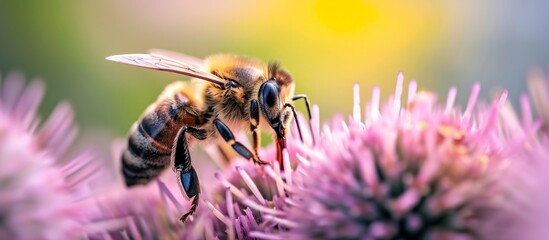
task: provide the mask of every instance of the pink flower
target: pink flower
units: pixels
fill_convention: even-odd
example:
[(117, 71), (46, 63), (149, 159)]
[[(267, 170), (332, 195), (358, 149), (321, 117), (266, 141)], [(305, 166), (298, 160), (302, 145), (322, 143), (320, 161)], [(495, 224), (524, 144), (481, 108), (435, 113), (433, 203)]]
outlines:
[[(0, 90), (0, 220), (0, 236), (11, 239), (212, 239), (216, 238), (231, 239), (357, 239), (546, 239), (549, 233), (543, 222), (549, 217), (549, 193), (543, 190), (549, 181), (549, 135), (538, 130), (547, 125), (547, 82), (541, 74), (532, 75), (532, 98), (541, 120), (534, 120), (527, 95), (521, 98), (521, 113), (517, 115), (505, 101), (508, 93), (503, 92), (499, 99), (490, 104), (477, 103), (479, 85), (474, 85), (469, 101), (463, 111), (454, 106), (456, 90), (452, 87), (444, 104), (438, 104), (436, 94), (417, 91), (416, 82), (409, 82), (406, 101), (402, 102), (403, 76), (399, 75), (394, 95), (381, 104), (379, 88), (373, 90), (371, 99), (364, 109), (360, 105), (359, 86), (355, 84), (353, 114), (347, 119), (337, 115), (327, 124), (320, 126), (318, 106), (312, 108), (311, 128), (301, 126), (303, 140), (297, 133), (295, 120), (283, 156), (282, 167), (276, 160), (276, 147), (272, 145), (260, 150), (260, 158), (273, 164), (260, 167), (239, 157), (227, 165), (217, 166), (207, 160), (218, 158), (215, 151), (208, 150), (209, 156), (193, 155), (202, 183), (201, 203), (195, 215), (185, 223), (178, 222), (179, 216), (191, 206), (178, 188), (172, 172), (168, 171), (161, 178), (146, 186), (128, 189), (123, 186), (121, 177), (97, 177), (110, 166), (101, 166), (90, 150), (67, 157), (67, 150), (76, 136), (72, 110), (68, 104), (61, 103), (43, 125), (38, 121), (36, 112), (44, 92), (43, 84), (37, 80), (25, 87), (22, 74), (12, 73), (7, 76)], [(119, 163), (121, 147), (116, 145), (112, 162)], [(246, 145), (251, 146), (244, 134), (238, 134), (237, 138)], [(300, 125), (309, 123), (299, 115)], [(110, 188), (95, 188), (106, 185)]]
[[(145, 187), (130, 190), (116, 188), (98, 200), (95, 224), (101, 230), (91, 237), (120, 238), (235, 239), (492, 239), (535, 237), (545, 233), (541, 226), (548, 215), (543, 203), (549, 199), (549, 195), (540, 190), (549, 179), (543, 174), (549, 167), (547, 161), (547, 141), (536, 136), (541, 123), (532, 119), (528, 99), (523, 98), (521, 120), (505, 103), (507, 93), (503, 92), (499, 99), (488, 105), (477, 103), (479, 84), (474, 85), (469, 101), (463, 112), (454, 106), (456, 88), (450, 89), (445, 104), (438, 104), (436, 95), (428, 92), (417, 92), (416, 82), (410, 81), (406, 100), (402, 104), (403, 76), (399, 75), (395, 94), (382, 104), (378, 87), (373, 90), (371, 100), (364, 109), (360, 107), (359, 86), (355, 85), (355, 100), (352, 117), (335, 116), (330, 123), (320, 127), (318, 106), (313, 107), (312, 132), (302, 125), (303, 143), (297, 133), (295, 122), (287, 141), (288, 149), (283, 152), (283, 168), (277, 164), (275, 146), (268, 146), (260, 151), (260, 158), (273, 162), (272, 166), (261, 167), (239, 158), (227, 166), (219, 166), (217, 171), (207, 167), (198, 170), (202, 184), (202, 201), (196, 214), (184, 224), (178, 223), (178, 216), (189, 207), (189, 202), (183, 199), (171, 175)], [(525, 230), (530, 230), (533, 235), (520, 235)], [(247, 145), (245, 136), (239, 135), (239, 139)], [(307, 124), (306, 120), (300, 116), (300, 124)]]
[[(540, 119), (536, 121), (532, 121), (532, 110), (527, 96), (523, 95), (520, 100), (522, 114), (516, 114), (510, 106), (505, 106), (501, 112), (501, 126), (499, 132), (499, 138), (519, 137), (526, 136), (526, 141), (517, 141), (511, 146), (516, 150), (502, 169), (500, 176), (495, 185), (504, 191), (497, 201), (498, 211), (494, 211), (489, 220), (489, 224), (484, 230), (487, 236), (497, 239), (548, 239), (549, 231), (545, 223), (549, 216), (549, 208), (547, 204), (549, 200), (549, 192), (544, 190), (549, 182), (549, 135), (547, 135), (548, 115), (546, 102), (549, 98), (542, 93), (547, 92), (547, 81), (541, 72), (533, 72), (529, 79), (531, 97)], [(538, 129), (541, 124), (542, 128)]]
[[(520, 205), (503, 204), (502, 200), (511, 195), (511, 190), (516, 184), (506, 181), (509, 185), (503, 186), (501, 180), (510, 170), (510, 164), (518, 161), (539, 160), (547, 156), (539, 153), (523, 154), (523, 147), (534, 135), (540, 125), (526, 116), (522, 124), (511, 124), (502, 112), (506, 96), (506, 91), (494, 103), (486, 107), (480, 106), (475, 110), (480, 85), (475, 85), (465, 111), (459, 111), (453, 106), (456, 90), (451, 88), (445, 105), (437, 105), (435, 94), (422, 92), (417, 93), (415, 81), (410, 83), (405, 107), (401, 105), (402, 85), (402, 75), (400, 75), (395, 94), (380, 107), (379, 89), (374, 89), (371, 101), (365, 109), (364, 121), (360, 113), (358, 87), (355, 85), (355, 103), (353, 117), (345, 121), (339, 117), (334, 118), (331, 125), (325, 125), (317, 136), (317, 145), (310, 146), (292, 142), (287, 145), (300, 147), (290, 151), (288, 162), (300, 161), (299, 165), (288, 174), (282, 174), (286, 196), (281, 195), (285, 202), (274, 208), (277, 212), (260, 214), (262, 220), (276, 223), (275, 227), (253, 232), (249, 236), (265, 239), (478, 239), (491, 239), (497, 233), (496, 228), (513, 227), (516, 232), (521, 229), (518, 224), (508, 226), (502, 225), (502, 220), (514, 217), (509, 210)], [(523, 171), (515, 175), (525, 175)]]
[(83, 236), (85, 231), (86, 215), (82, 208), (81, 199), (89, 197), (91, 192), (88, 184), (93, 180), (92, 176), (99, 168), (94, 163), (94, 156), (89, 152), (82, 152), (70, 157), (66, 157), (66, 151), (74, 140), (77, 131), (72, 122), (73, 113), (69, 105), (65, 103), (58, 105), (46, 122), (42, 124), (38, 121), (36, 112), (44, 92), (42, 81), (35, 81), (24, 87), (24, 77), (19, 73), (11, 73), (5, 77), (0, 96), (0, 197), (0, 237), (7, 239), (73, 239)]

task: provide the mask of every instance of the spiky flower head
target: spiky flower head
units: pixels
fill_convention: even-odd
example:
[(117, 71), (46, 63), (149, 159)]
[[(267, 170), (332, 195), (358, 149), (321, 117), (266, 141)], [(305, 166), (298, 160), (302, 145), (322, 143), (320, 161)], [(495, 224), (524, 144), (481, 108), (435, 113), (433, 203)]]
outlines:
[[(375, 88), (362, 116), (357, 84), (353, 116), (348, 119), (338, 116), (334, 117), (331, 123), (319, 128), (318, 107), (313, 107), (310, 132), (302, 125), (303, 142), (298, 136), (295, 122), (288, 140), (288, 149), (284, 151), (282, 166), (276, 161), (276, 148), (270, 145), (260, 151), (260, 158), (271, 161), (273, 165), (261, 167), (239, 158), (227, 166), (219, 167), (217, 171), (198, 169), (203, 191), (200, 206), (193, 218), (183, 224), (177, 222), (178, 215), (188, 209), (189, 203), (183, 199), (169, 171), (159, 180), (145, 187), (132, 190), (117, 190), (119, 196), (111, 195), (99, 204), (104, 221), (111, 221), (101, 236), (106, 237), (199, 239), (203, 238), (270, 239), (485, 239), (514, 236), (527, 225), (524, 220), (515, 221), (518, 212), (511, 209), (531, 202), (521, 200), (513, 189), (518, 186), (528, 187), (528, 193), (540, 185), (521, 178), (532, 165), (514, 164), (529, 159), (541, 159), (546, 156), (540, 147), (533, 148), (532, 138), (539, 127), (526, 110), (521, 121), (505, 107), (506, 91), (490, 105), (476, 104), (480, 86), (475, 84), (464, 112), (454, 106), (456, 88), (450, 89), (446, 102), (440, 105), (434, 93), (417, 92), (416, 82), (410, 82), (406, 102), (401, 104), (403, 77), (399, 75), (395, 95), (381, 105), (379, 88)], [(511, 227), (508, 223), (513, 223), (513, 235), (500, 234), (502, 226)], [(250, 146), (245, 136), (238, 135), (237, 139)], [(299, 116), (301, 125), (308, 122)], [(523, 104), (528, 109), (528, 102), (524, 99)], [(545, 199), (543, 194), (536, 199)]]
[(87, 185), (91, 178), (92, 173), (98, 169), (92, 165), (93, 156), (88, 152), (83, 152), (71, 157), (66, 157), (65, 153), (76, 136), (76, 129), (72, 123), (73, 113), (69, 105), (65, 103), (58, 105), (52, 114), (44, 124), (40, 124), (36, 116), (36, 112), (44, 92), (43, 84), (39, 81), (35, 81), (25, 87), (24, 78), (20, 73), (11, 73), (4, 79), (0, 95), (0, 197), (0, 237), (7, 239), (74, 239), (84, 235), (85, 213), (80, 207), (80, 200), (88, 195), (90, 191)]
[(363, 120), (359, 108), (358, 84), (355, 88), (355, 104), (353, 117), (346, 121), (342, 118), (335, 118), (332, 124), (324, 126), (315, 146), (297, 145), (302, 147), (294, 157), (302, 163), (285, 178), (286, 198), (281, 214), (263, 214), (263, 218), (279, 223), (278, 227), (264, 231), (253, 232), (251, 236), (268, 239), (467, 239), (490, 238), (488, 227), (503, 207), (502, 199), (508, 196), (509, 190), (496, 183), (502, 177), (510, 162), (524, 159), (513, 159), (538, 125), (531, 122), (517, 128), (514, 136), (509, 134), (511, 129), (501, 123), (500, 113), (506, 98), (506, 91), (490, 106), (476, 106), (479, 84), (475, 85), (466, 108), (463, 112), (454, 107), (456, 90), (451, 88), (445, 105), (438, 105), (434, 93), (416, 92), (416, 82), (410, 82), (406, 103), (401, 105), (402, 85), (402, 75), (399, 75), (395, 94), (380, 107), (379, 89), (374, 89)]
[[(535, 68), (531, 71), (528, 77), (529, 95), (523, 95), (520, 100), (522, 114), (516, 114), (511, 107), (506, 106), (502, 112), (506, 132), (500, 132), (506, 135), (521, 136), (531, 136), (527, 141), (519, 145), (513, 160), (504, 170), (504, 176), (497, 182), (500, 187), (506, 190), (505, 198), (500, 200), (499, 205), (503, 206), (491, 220), (491, 224), (487, 230), (495, 239), (548, 239), (549, 231), (545, 223), (549, 216), (549, 208), (547, 204), (549, 200), (549, 192), (544, 190), (549, 182), (549, 95), (548, 97), (549, 87), (547, 75), (540, 69)], [(532, 99), (534, 109), (537, 113), (538, 120), (532, 121), (533, 113), (528, 99)], [(530, 129), (526, 133), (523, 129)]]

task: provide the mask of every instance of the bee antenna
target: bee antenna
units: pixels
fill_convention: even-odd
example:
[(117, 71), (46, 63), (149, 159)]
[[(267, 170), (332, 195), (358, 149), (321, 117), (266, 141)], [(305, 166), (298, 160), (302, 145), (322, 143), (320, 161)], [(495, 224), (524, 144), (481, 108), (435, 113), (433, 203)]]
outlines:
[(277, 61), (270, 61), (268, 64), (268, 75), (269, 79), (271, 79), (275, 78), (275, 75), (277, 71), (278, 71), (280, 67), (280, 63)]

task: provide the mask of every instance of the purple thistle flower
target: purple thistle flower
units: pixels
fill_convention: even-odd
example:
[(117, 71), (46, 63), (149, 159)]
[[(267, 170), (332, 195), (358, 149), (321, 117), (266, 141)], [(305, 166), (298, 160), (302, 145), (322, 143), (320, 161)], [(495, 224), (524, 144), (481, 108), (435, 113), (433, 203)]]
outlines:
[(90, 152), (83, 152), (71, 157), (66, 157), (66, 152), (74, 139), (77, 131), (73, 124), (73, 113), (71, 107), (65, 103), (59, 104), (46, 122), (42, 124), (38, 121), (36, 112), (44, 92), (42, 81), (35, 81), (27, 86), (24, 85), (24, 77), (19, 73), (12, 73), (5, 76), (0, 95), (0, 197), (0, 237), (8, 239), (74, 239), (85, 235), (86, 213), (82, 209), (84, 205), (82, 200), (90, 196), (92, 192), (89, 187), (98, 168), (93, 162), (94, 158)]
[[(520, 98), (522, 112), (519, 117), (508, 104), (501, 111), (501, 126), (498, 132), (499, 137), (503, 139), (509, 136), (514, 136), (520, 138), (526, 137), (526, 141), (516, 141), (508, 146), (517, 149), (501, 169), (500, 178), (494, 181), (494, 185), (501, 190), (502, 194), (493, 202), (496, 207), (488, 217), (486, 226), (483, 230), (484, 236), (488, 236), (493, 239), (547, 239), (549, 235), (545, 222), (549, 217), (549, 208), (547, 204), (549, 200), (549, 193), (543, 190), (549, 181), (549, 137), (542, 132), (538, 131), (541, 123), (545, 123), (543, 117), (537, 121), (532, 121), (532, 112), (526, 94)], [(537, 98), (534, 93), (533, 98)]]
[[(404, 108), (401, 102), (403, 75), (399, 74), (395, 95), (381, 105), (379, 88), (375, 88), (362, 116), (357, 84), (354, 89), (355, 99), (352, 116), (347, 120), (340, 116), (333, 117), (332, 124), (320, 127), (318, 106), (313, 107), (312, 132), (301, 126), (304, 142), (297, 135), (295, 122), (287, 140), (288, 149), (283, 152), (283, 169), (277, 164), (275, 146), (268, 146), (259, 152), (261, 159), (273, 162), (272, 166), (260, 167), (240, 158), (214, 172), (209, 169), (198, 169), (202, 182), (202, 201), (195, 215), (184, 224), (178, 223), (178, 216), (189, 207), (189, 202), (184, 200), (171, 176), (144, 187), (128, 190), (120, 186), (97, 201), (96, 232), (91, 238), (125, 238), (148, 239), (166, 238), (187, 239), (359, 239), (483, 239), (520, 237), (523, 229), (534, 229), (533, 234), (544, 234), (538, 227), (549, 214), (528, 206), (532, 202), (523, 195), (530, 196), (541, 206), (549, 196), (536, 190), (549, 180), (541, 173), (549, 168), (547, 161), (547, 141), (535, 137), (541, 122), (532, 120), (528, 99), (522, 98), (522, 120), (505, 104), (506, 92), (495, 102), (486, 106), (477, 103), (479, 85), (475, 84), (464, 112), (454, 107), (456, 89), (451, 87), (445, 104), (439, 105), (433, 92), (417, 92), (416, 82), (410, 82)], [(515, 208), (534, 209), (527, 213), (536, 213), (535, 223)], [(244, 135), (237, 135), (238, 140), (249, 146)], [(525, 178), (525, 172), (536, 173)], [(300, 115), (300, 123), (307, 123)]]
[[(399, 75), (394, 96), (381, 105), (379, 88), (375, 88), (362, 116), (358, 88), (355, 84), (353, 114), (349, 119), (339, 116), (334, 117), (331, 124), (320, 127), (317, 106), (313, 106), (312, 131), (302, 126), (303, 142), (298, 135), (294, 121), (283, 156), (283, 169), (276, 160), (276, 147), (272, 145), (260, 150), (260, 158), (272, 162), (271, 166), (261, 167), (239, 158), (215, 171), (208, 165), (197, 168), (202, 180), (202, 201), (195, 215), (184, 225), (178, 221), (179, 215), (189, 207), (168, 170), (165, 174), (169, 177), (143, 187), (125, 189), (120, 179), (104, 178), (97, 180), (99, 165), (89, 150), (67, 158), (67, 150), (76, 136), (72, 110), (67, 103), (61, 103), (43, 125), (38, 121), (36, 112), (44, 92), (43, 84), (37, 80), (25, 87), (23, 75), (16, 73), (7, 75), (0, 92), (0, 236), (12, 239), (72, 239), (81, 237), (92, 239), (250, 239), (335, 239), (346, 238), (376, 239), (415, 238), (438, 239), (545, 239), (549, 234), (543, 223), (549, 216), (549, 194), (542, 190), (549, 181), (549, 136), (537, 132), (548, 123), (546, 100), (547, 83), (542, 75), (532, 76), (533, 101), (542, 121), (534, 121), (527, 96), (521, 98), (522, 113), (518, 116), (506, 102), (506, 91), (494, 103), (487, 105), (476, 103), (480, 86), (475, 84), (464, 112), (454, 107), (456, 89), (451, 88), (444, 106), (437, 104), (436, 94), (417, 91), (416, 82), (410, 82), (405, 105), (401, 103), (403, 75)], [(117, 182), (103, 192), (91, 188), (107, 182)], [(245, 135), (241, 134), (236, 137), (246, 145), (250, 145)], [(118, 162), (121, 147), (116, 147), (114, 162)], [(299, 116), (300, 123), (306, 123), (305, 117)], [(211, 158), (216, 158), (216, 153), (210, 151)]]
[[(276, 214), (266, 213), (261, 214), (263, 221), (277, 222), (276, 227), (252, 232), (249, 236), (265, 239), (463, 239), (491, 238), (490, 227), (497, 226), (495, 217), (510, 206), (499, 203), (510, 193), (510, 188), (497, 183), (509, 170), (509, 162), (527, 159), (519, 154), (527, 140), (534, 136), (539, 124), (528, 120), (522, 125), (513, 125), (502, 123), (500, 116), (506, 97), (506, 91), (492, 105), (475, 110), (480, 85), (475, 85), (465, 111), (461, 112), (453, 107), (456, 90), (451, 88), (445, 106), (437, 106), (435, 94), (418, 92), (415, 82), (410, 83), (405, 109), (401, 105), (402, 75), (399, 75), (395, 95), (380, 108), (379, 89), (374, 89), (372, 99), (366, 110), (363, 122), (358, 99), (358, 85), (355, 86), (355, 105), (353, 109), (353, 117), (346, 121), (339, 117), (334, 118), (332, 125), (323, 127), (315, 146), (308, 146), (295, 141), (287, 145), (300, 147), (289, 151), (289, 162), (301, 161), (300, 165), (288, 174), (282, 174), (286, 196), (281, 195), (285, 202), (274, 208), (279, 210)], [(510, 135), (510, 130), (515, 131), (515, 135)], [(534, 154), (539, 159), (544, 155)]]

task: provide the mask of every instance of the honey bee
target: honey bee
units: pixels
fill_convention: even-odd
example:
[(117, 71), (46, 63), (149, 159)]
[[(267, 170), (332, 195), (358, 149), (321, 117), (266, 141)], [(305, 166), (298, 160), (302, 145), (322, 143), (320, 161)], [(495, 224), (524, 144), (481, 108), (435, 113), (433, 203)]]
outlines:
[[(306, 95), (294, 95), (295, 84), (290, 74), (279, 66), (278, 62), (271, 62), (267, 65), (251, 58), (224, 54), (212, 55), (203, 60), (182, 54), (164, 50), (153, 50), (146, 54), (128, 54), (109, 56), (108, 60), (156, 70), (172, 72), (189, 76), (194, 78), (193, 83), (178, 81), (168, 85), (155, 102), (148, 107), (130, 130), (127, 146), (121, 157), (122, 168), (125, 184), (129, 187), (139, 184), (148, 184), (170, 165), (175, 173), (180, 187), (189, 199), (193, 198), (190, 209), (179, 219), (183, 221), (195, 212), (199, 201), (200, 186), (197, 174), (192, 165), (189, 144), (196, 140), (204, 141), (221, 138), (232, 147), (236, 153), (260, 165), (268, 163), (258, 158), (259, 138), (259, 129), (271, 132), (275, 139), (277, 147), (277, 160), (281, 163), (282, 151), (286, 146), (286, 135), (292, 118), (297, 121), (296, 113), (293, 102), (299, 99), (305, 100), (310, 121), (310, 106)], [(230, 128), (248, 128), (252, 135), (253, 151), (236, 140)], [(298, 121), (296, 123), (300, 138), (301, 134)]]

